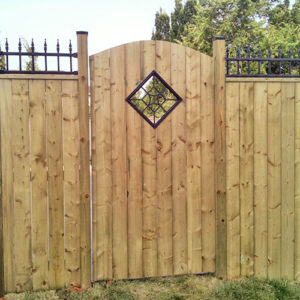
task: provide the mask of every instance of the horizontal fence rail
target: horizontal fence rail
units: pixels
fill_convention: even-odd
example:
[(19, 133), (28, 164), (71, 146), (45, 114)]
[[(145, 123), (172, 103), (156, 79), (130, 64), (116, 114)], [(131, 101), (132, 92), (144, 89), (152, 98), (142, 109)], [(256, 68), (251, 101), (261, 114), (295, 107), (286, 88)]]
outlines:
[[(44, 52), (35, 52), (35, 46), (33, 38), (30, 46), (25, 47), (25, 51), (22, 51), (22, 44), (21, 39), (19, 39), (18, 46), (18, 51), (9, 51), (9, 46), (8, 41), (6, 38), (5, 47), (5, 51), (1, 51), (1, 46), (0, 49), (0, 74), (64, 74), (77, 75), (78, 71), (73, 71), (73, 59), (78, 57), (77, 53), (73, 53), (71, 39), (68, 46), (70, 52), (66, 53), (61, 53), (59, 40), (57, 40), (56, 47), (56, 52), (47, 52), (48, 45), (46, 39), (45, 39), (43, 47), (44, 47)], [(61, 63), (60, 59), (61, 57), (69, 58), (69, 71), (61, 70)], [(55, 70), (49, 70), (48, 65), (48, 57), (55, 57), (57, 58)], [(18, 57), (18, 69), (10, 69), (10, 57)], [(44, 57), (44, 70), (40, 70), (40, 69), (37, 65), (37, 57)], [(30, 57), (24, 69), (24, 61), (22, 61), (22, 57)]]
[[(297, 54), (298, 58), (294, 56), (290, 47), (287, 53), (288, 57), (282, 57), (282, 50), (280, 46), (276, 55), (272, 58), (272, 51), (269, 47), (267, 57), (262, 57), (262, 52), (260, 48), (256, 51), (251, 47), (249, 45), (246, 50), (238, 47), (234, 50), (233, 47), (227, 47), (226, 52), (226, 76), (229, 77), (300, 77), (300, 49)], [(230, 57), (230, 56), (235, 54), (235, 57)]]

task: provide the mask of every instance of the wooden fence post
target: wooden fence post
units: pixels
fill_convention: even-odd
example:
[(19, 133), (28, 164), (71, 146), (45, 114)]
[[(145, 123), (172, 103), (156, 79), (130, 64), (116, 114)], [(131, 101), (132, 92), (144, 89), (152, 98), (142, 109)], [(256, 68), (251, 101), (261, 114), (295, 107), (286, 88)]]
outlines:
[(89, 119), (88, 114), (89, 110), (88, 99), (88, 52), (87, 41), (88, 33), (83, 31), (77, 31), (78, 66), (79, 104), (79, 115), (80, 137), (80, 190), (81, 212), (81, 230), (80, 234), (81, 240), (80, 244), (81, 246), (81, 283), (83, 288), (87, 287), (91, 285), (91, 238), (90, 231), (91, 233), (90, 214), (90, 166), (89, 143)]
[(225, 37), (216, 37), (213, 41), (214, 76), (215, 92), (215, 190), (216, 212), (216, 275), (220, 278), (226, 279), (227, 275), (227, 233), (226, 210), (226, 167), (225, 160), (226, 154), (225, 117)]
[(1, 145), (2, 141), (1, 136), (1, 118), (0, 120), (0, 298), (4, 296), (5, 292), (4, 283), (4, 249), (3, 229), (3, 210), (2, 191), (2, 160)]

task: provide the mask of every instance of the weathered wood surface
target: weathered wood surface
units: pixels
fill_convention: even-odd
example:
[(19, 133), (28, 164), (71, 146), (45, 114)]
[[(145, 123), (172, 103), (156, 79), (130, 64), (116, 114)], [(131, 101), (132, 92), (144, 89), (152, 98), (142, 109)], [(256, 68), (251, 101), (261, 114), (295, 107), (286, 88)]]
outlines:
[[(129, 278), (188, 273), (189, 272), (215, 271), (215, 239), (214, 169), (214, 122), (213, 71), (212, 58), (182, 46), (160, 41), (144, 41), (124, 45), (94, 55), (90, 58), (94, 67), (91, 69), (92, 87), (93, 126), (92, 131), (93, 173), (95, 198), (93, 202), (94, 212), (93, 227), (95, 231), (94, 237), (94, 278), (97, 280), (111, 278)], [(183, 102), (155, 129), (140, 117), (125, 101), (126, 97), (152, 70), (156, 70), (174, 89), (183, 98)], [(104, 231), (102, 224), (112, 218), (102, 210), (109, 204), (113, 206), (111, 231)], [(112, 248), (112, 261), (106, 254), (105, 239), (110, 239)], [(108, 266), (115, 271), (111, 274), (104, 273), (102, 266)]]

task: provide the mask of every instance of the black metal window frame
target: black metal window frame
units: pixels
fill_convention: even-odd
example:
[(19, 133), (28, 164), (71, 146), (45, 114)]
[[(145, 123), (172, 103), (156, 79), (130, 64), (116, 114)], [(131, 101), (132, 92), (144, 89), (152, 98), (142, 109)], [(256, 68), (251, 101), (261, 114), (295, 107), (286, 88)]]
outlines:
[[(155, 129), (159, 126), (162, 122), (177, 106), (183, 100), (166, 81), (154, 70), (143, 80), (143, 81), (139, 83), (132, 93), (130, 93), (128, 97), (125, 100), (136, 112), (140, 114), (141, 117)], [(165, 112), (163, 116), (159, 119), (159, 121), (154, 123), (141, 111), (131, 102), (131, 98), (141, 89), (142, 89), (149, 95), (147, 91), (143, 89), (143, 85), (152, 77), (156, 77), (164, 86), (166, 88), (176, 97), (176, 100), (174, 100), (174, 103), (171, 108), (167, 111), (166, 112), (164, 108), (161, 104), (157, 105), (164, 110)], [(147, 105), (144, 110), (149, 106), (150, 105)], [(161, 94), (159, 91), (157, 93)]]
[[(5, 47), (5, 51), (0, 51), (0, 56), (5, 58), (5, 70), (0, 70), (0, 74), (50, 74), (73, 75), (77, 75), (79, 71), (73, 71), (73, 58), (78, 58), (78, 54), (73, 52), (72, 51), (72, 45), (70, 40), (69, 47), (69, 53), (60, 53), (60, 47), (59, 40), (57, 40), (56, 49), (57, 52), (47, 52), (47, 43), (45, 39), (44, 44), (44, 52), (35, 52), (35, 47), (34, 42), (32, 39), (30, 50), (32, 51), (22, 51), (22, 46), (21, 41), (19, 38), (18, 48), (18, 52), (9, 51), (8, 41), (6, 38)], [(9, 65), (9, 58), (16, 55), (19, 59), (19, 70), (10, 70)], [(31, 57), (30, 61), (32, 64), (32, 70), (23, 70), (22, 65), (22, 56)], [(69, 71), (62, 71), (60, 68), (60, 57), (69, 57)], [(44, 65), (45, 67), (43, 71), (39, 70), (35, 70), (35, 57), (44, 57)], [(57, 70), (48, 70), (48, 57), (57, 57)]]
[[(288, 57), (282, 57), (282, 52), (279, 46), (277, 57), (272, 57), (272, 52), (270, 48), (268, 51), (268, 57), (262, 57), (260, 48), (258, 48), (257, 53), (257, 57), (251, 57), (251, 50), (249, 45), (246, 51), (246, 57), (241, 57), (241, 52), (240, 48), (236, 48), (236, 57), (229, 57), (229, 47), (226, 48), (226, 77), (259, 77), (298, 78), (300, 77), (300, 49), (298, 52), (298, 57), (292, 57), (292, 52), (290, 48), (288, 52)], [(257, 63), (258, 70), (256, 74), (252, 74), (250, 64), (254, 62)], [(261, 73), (261, 69), (262, 63), (264, 63), (267, 62), (267, 74)], [(292, 64), (298, 65), (298, 74), (292, 74)], [(278, 73), (272, 72), (272, 64), (274, 65), (275, 62), (278, 66)], [(242, 72), (242, 68), (241, 64), (247, 62), (246, 73)], [(231, 66), (232, 62), (236, 64), (236, 72), (232, 73), (231, 70)], [(284, 63), (288, 65), (288, 71), (283, 73), (282, 69)]]

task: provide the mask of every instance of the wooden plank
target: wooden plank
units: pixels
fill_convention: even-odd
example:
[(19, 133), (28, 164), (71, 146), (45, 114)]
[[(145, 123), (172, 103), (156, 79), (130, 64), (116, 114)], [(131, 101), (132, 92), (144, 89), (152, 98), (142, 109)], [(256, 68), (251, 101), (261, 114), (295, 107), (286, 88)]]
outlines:
[[(173, 253), (172, 230), (172, 213), (173, 209), (172, 204), (172, 172), (171, 125), (172, 113), (162, 122), (156, 130), (157, 132), (157, 181), (158, 203), (158, 275), (168, 275), (173, 274)], [(156, 41), (156, 71), (163, 77), (166, 82), (170, 83), (171, 79), (171, 66), (170, 43), (160, 41)]]
[(65, 280), (64, 277), (64, 214), (63, 191), (63, 178), (62, 145), (62, 108), (61, 97), (62, 85), (61, 81), (54, 81), (50, 80), (46, 82), (46, 127), (47, 149), (48, 173), (48, 190), (49, 212), (49, 284), (50, 288), (60, 288), (64, 287)]
[[(156, 145), (156, 130), (151, 127), (146, 121), (142, 120), (142, 165), (143, 175), (142, 173), (143, 181), (143, 256), (143, 274), (145, 277), (156, 276), (158, 275), (157, 240), (158, 229), (157, 224), (157, 209), (158, 201), (157, 193), (156, 160), (157, 156)], [(141, 42), (141, 60), (142, 78), (145, 78), (151, 71), (155, 69), (155, 41)]]
[(187, 163), (187, 169), (186, 173), (187, 179), (187, 239), (188, 273), (202, 272), (202, 250), (201, 227), (201, 191), (202, 187), (201, 182), (201, 121), (200, 109), (201, 105), (200, 66), (200, 53), (188, 48), (186, 50), (186, 133), (186, 139), (187, 147), (186, 151)]
[(126, 154), (126, 108), (124, 98), (125, 100), (125, 56), (124, 45), (111, 49), (110, 65), (111, 69), (111, 95), (112, 129), (112, 155), (113, 189), (113, 277), (117, 279), (123, 278), (127, 278), (128, 274), (128, 264), (127, 233), (127, 177)]
[[(4, 230), (3, 213), (3, 206), (2, 189), (3, 191), (2, 184), (2, 151), (1, 147), (2, 143), (2, 135), (1, 126), (2, 128), (1, 119), (1, 105), (0, 107), (0, 297), (4, 297), (5, 293), (5, 287), (4, 260), (4, 235), (3, 228)], [(7, 100), (3, 97), (4, 91), (0, 91), (0, 96), (1, 102)]]
[(174, 90), (181, 96), (183, 100), (174, 111), (172, 111), (171, 125), (172, 143), (172, 190), (173, 212), (173, 274), (183, 274), (187, 273), (187, 214), (186, 208), (187, 204), (186, 180), (187, 182), (186, 173), (187, 164), (186, 157), (186, 132), (185, 128), (186, 118), (186, 102), (185, 98), (186, 90), (186, 64), (185, 47), (181, 45), (171, 44), (171, 83)]
[(79, 147), (80, 143), (79, 138), (79, 115), (78, 108), (79, 104), (78, 93), (78, 83), (75, 81), (62, 81), (62, 113), (63, 121), (62, 125), (63, 133), (63, 152), (64, 174), (64, 178), (65, 228), (65, 286), (80, 286), (81, 282), (80, 245), (80, 212), (80, 187), (79, 172), (80, 160)]
[[(141, 117), (135, 110), (130, 107), (127, 107), (127, 159), (128, 173), (127, 180), (128, 202), (128, 274), (129, 278), (138, 278), (143, 276), (142, 263), (142, 228), (143, 224), (142, 213), (142, 167), (141, 144)], [(130, 94), (135, 88), (140, 79), (140, 42), (125, 44), (126, 82), (126, 96)]]
[(94, 120), (92, 124), (92, 129), (95, 134), (95, 152), (93, 158), (93, 169), (95, 169), (95, 175), (93, 183), (95, 184), (95, 197), (93, 201), (94, 214), (93, 227), (96, 233), (96, 238), (93, 242), (95, 243), (94, 251), (94, 280), (109, 279), (113, 278), (112, 263), (112, 187), (112, 161), (111, 118), (110, 74), (109, 59), (109, 52), (107, 51), (98, 56), (95, 56), (94, 67), (94, 88), (92, 101), (94, 109)]
[(227, 244), (226, 246), (227, 239), (226, 235), (227, 231), (226, 226), (226, 176), (226, 171), (225, 158), (226, 154), (225, 125), (225, 39), (214, 39), (213, 46), (214, 72), (215, 94), (215, 184), (216, 218), (216, 275), (221, 278), (226, 278), (227, 265)]
[(95, 60), (94, 56), (89, 56), (90, 76), (90, 82), (91, 104), (91, 118), (90, 123), (91, 129), (90, 127), (91, 133), (91, 160), (92, 174), (91, 178), (92, 198), (92, 242), (91, 240), (92, 246), (92, 271), (93, 269), (92, 278), (92, 283), (96, 277), (97, 259), (96, 260), (97, 244), (97, 220), (96, 209), (97, 211), (96, 200), (96, 132), (95, 121), (96, 123), (95, 114), (95, 71), (96, 73), (95, 66)]
[(226, 77), (226, 82), (262, 82), (266, 83), (273, 82), (287, 82), (292, 83), (290, 82), (299, 83), (300, 81), (300, 79), (298, 78), (292, 78), (290, 77), (286, 78), (278, 77), (280, 78), (273, 77), (265, 78), (267, 77), (260, 78), (262, 77)]
[(88, 33), (80, 31), (77, 34), (78, 64), (78, 81), (79, 103), (79, 118), (80, 140), (80, 189), (81, 209), (80, 220), (81, 266), (81, 283), (82, 287), (89, 287), (91, 284), (91, 237), (90, 200), (90, 159), (89, 136), (89, 119), (88, 115), (89, 111), (88, 96), (88, 54), (87, 39)]
[(215, 204), (215, 191), (214, 161), (215, 157), (214, 112), (214, 80), (213, 59), (207, 55), (201, 54), (201, 74), (200, 78), (201, 92), (201, 107), (200, 111), (201, 115), (201, 167), (202, 174), (201, 177), (202, 203), (202, 210), (201, 214), (202, 222), (202, 272), (215, 272), (216, 269), (215, 264), (216, 243), (215, 242), (216, 225)]
[(300, 280), (300, 184), (298, 184), (300, 181), (300, 83), (295, 84), (295, 280)]
[(267, 129), (267, 83), (254, 83), (254, 225), (254, 243), (255, 247), (254, 252), (254, 272), (256, 276), (267, 278), (267, 252), (268, 248), (267, 241), (267, 234), (268, 230), (267, 225), (267, 176)]
[(32, 249), (33, 271), (32, 278), (34, 290), (49, 288), (48, 257), (48, 214), (46, 213), (48, 209), (47, 200), (47, 172), (46, 149), (46, 127), (45, 104), (45, 80), (29, 80), (29, 95), (30, 117), (30, 148), (31, 154), (30, 158), (31, 172), (32, 215)]
[(4, 267), (4, 286), (5, 292), (15, 292), (15, 277), (13, 251), (14, 229), (14, 207), (13, 186), (13, 182), (12, 137), (13, 132), (12, 127), (12, 101), (11, 80), (0, 80), (0, 92), (1, 134), (1, 140), (6, 142), (1, 144), (1, 156), (6, 158), (2, 162), (2, 166), (1, 170), (2, 176), (2, 199), (3, 221), (3, 240), (9, 242), (3, 243)]
[(280, 278), (281, 240), (281, 83), (268, 83), (268, 159), (268, 278)]
[(282, 155), (281, 162), (281, 180), (282, 184), (281, 195), (282, 202), (281, 209), (281, 256), (282, 254), (281, 263), (281, 277), (282, 277), (292, 280), (294, 279), (294, 237), (295, 239), (294, 230), (294, 212), (295, 208), (294, 203), (294, 161), (295, 157), (294, 153), (295, 123), (294, 113), (295, 103), (295, 83), (282, 83), (282, 89), (281, 136), (281, 148), (282, 146), (281, 155)]
[(254, 270), (254, 235), (253, 196), (253, 94), (254, 90), (253, 83), (240, 83), (240, 193), (241, 229), (241, 275), (252, 275)]
[(31, 273), (32, 269), (31, 250), (31, 210), (30, 187), (30, 166), (29, 133), (29, 120), (28, 81), (24, 80), (16, 80), (12, 82), (12, 99), (11, 99), (13, 107), (12, 121), (13, 126), (12, 135), (12, 145), (14, 176), (14, 217), (16, 221), (14, 227), (14, 258), (13, 262), (15, 266), (15, 287), (17, 291), (24, 291), (32, 289), (32, 284)]
[(227, 83), (226, 86), (226, 189), (227, 205), (226, 207), (227, 213), (227, 274), (229, 279), (240, 276), (240, 264), (241, 260), (240, 249), (240, 200), (239, 202), (240, 195), (239, 191), (240, 187), (240, 164), (239, 160), (240, 152), (240, 136), (239, 138), (240, 126), (239, 121), (240, 115), (239, 111), (240, 93), (239, 83)]

